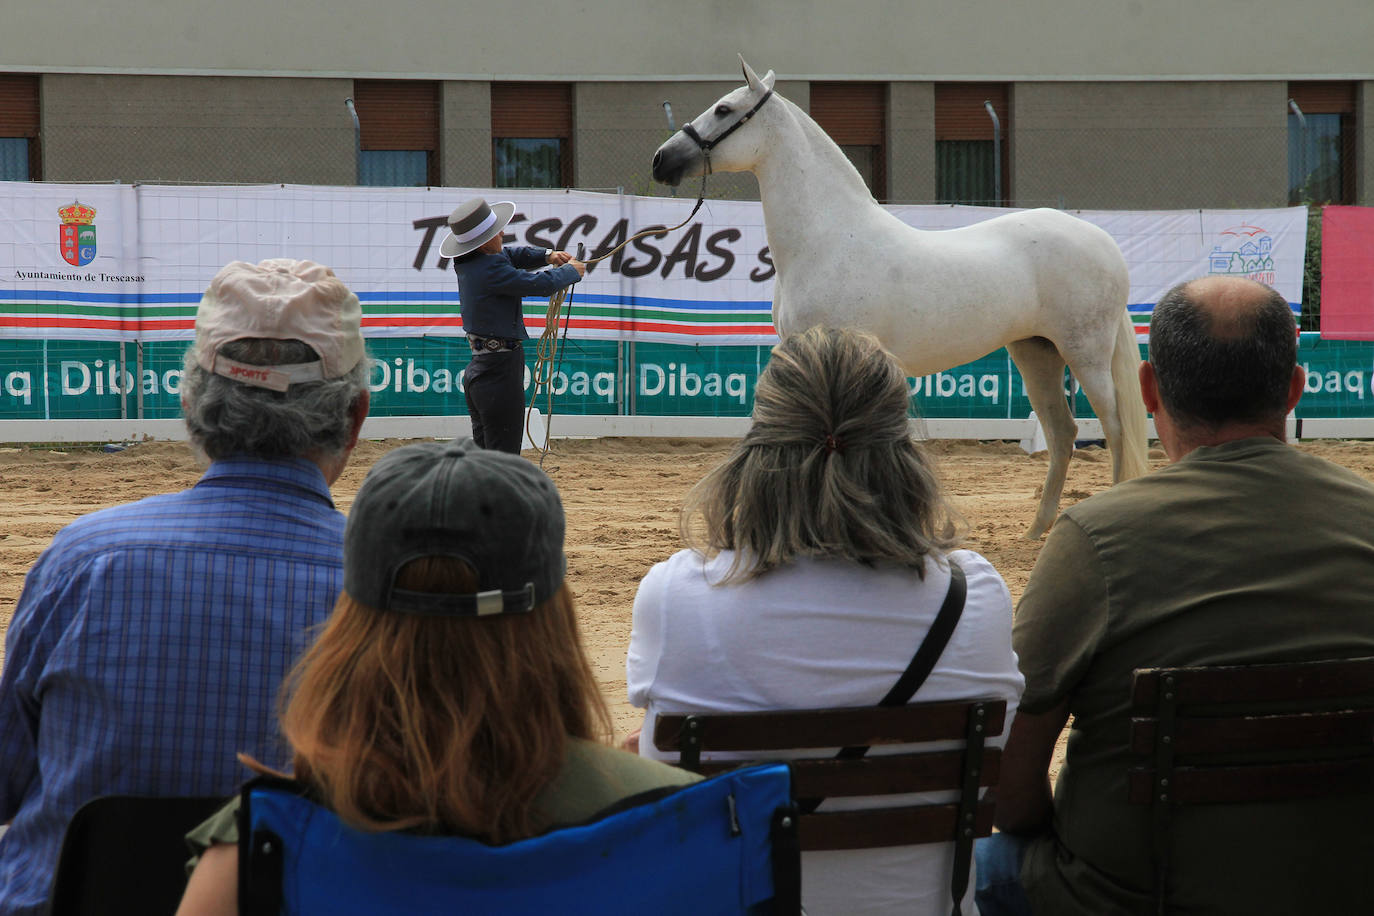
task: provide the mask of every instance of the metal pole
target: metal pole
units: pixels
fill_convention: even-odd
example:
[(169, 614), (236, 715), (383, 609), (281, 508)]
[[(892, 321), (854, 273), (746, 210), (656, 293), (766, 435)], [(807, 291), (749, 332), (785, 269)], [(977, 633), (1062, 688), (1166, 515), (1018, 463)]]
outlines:
[(136, 368), (135, 381), (137, 396), (137, 418), (141, 420), (145, 419), (144, 391), (142, 381), (142, 374), (144, 370), (144, 349), (142, 340), (137, 340), (135, 344), (136, 350)]
[(1288, 98), (1288, 106), (1291, 112), (1298, 118), (1300, 129), (1300, 139), (1298, 155), (1299, 179), (1299, 190), (1307, 184), (1306, 155), (1307, 142), (1306, 123), (1304, 114), (1294, 99)]
[(984, 106), (993, 123), (994, 161), (994, 206), (1002, 206), (1001, 180), (1000, 143), (1000, 122), (991, 100), (985, 100)]
[(119, 392), (120, 414), (120, 420), (128, 420), (128, 390), (120, 390), (127, 372), (125, 341), (121, 340), (119, 344), (119, 355), (117, 371), (118, 384), (113, 382), (110, 386), (112, 393)]
[[(662, 106), (665, 112), (670, 133), (676, 133), (677, 131), (674, 120), (670, 101), (666, 100), (662, 102)], [(669, 189), (671, 197), (676, 197), (676, 188), (670, 185)]]
[(355, 185), (360, 184), (361, 162), (361, 135), (360, 122), (358, 117), (353, 99), (351, 97), (345, 99), (345, 105), (350, 115), (353, 122), (355, 135)]

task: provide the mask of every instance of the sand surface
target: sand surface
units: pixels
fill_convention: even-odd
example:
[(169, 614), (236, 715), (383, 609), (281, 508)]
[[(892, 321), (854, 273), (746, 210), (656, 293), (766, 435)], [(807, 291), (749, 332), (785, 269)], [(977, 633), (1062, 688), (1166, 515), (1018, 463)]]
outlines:
[[(659, 439), (556, 440), (543, 465), (559, 486), (567, 509), (569, 570), (588, 650), (621, 735), (639, 724), (640, 714), (625, 701), (624, 662), (636, 586), (644, 571), (679, 548), (678, 517), (684, 493), (727, 453), (731, 440)], [(29, 567), (63, 524), (96, 509), (187, 487), (196, 481), (202, 471), (184, 443), (143, 443), (110, 454), (96, 449), (0, 448), (0, 630), (7, 626)], [(1040, 544), (1023, 538), (1035, 510), (1046, 467), (1045, 454), (1027, 455), (1014, 443), (940, 440), (928, 443), (946, 486), (967, 524), (965, 545), (985, 555), (1003, 573), (1014, 599), (1020, 597)], [(1110, 485), (1109, 453), (1090, 447), (1077, 452), (1070, 468), (1063, 504), (1068, 505)], [(389, 440), (362, 443), (334, 490), (336, 504), (346, 513), (367, 469), (382, 453), (402, 443)], [(1350, 468), (1374, 481), (1374, 443), (1323, 441), (1298, 446)], [(1152, 467), (1165, 463), (1164, 455), (1156, 449), (1151, 456)], [(525, 455), (538, 462), (537, 451)]]

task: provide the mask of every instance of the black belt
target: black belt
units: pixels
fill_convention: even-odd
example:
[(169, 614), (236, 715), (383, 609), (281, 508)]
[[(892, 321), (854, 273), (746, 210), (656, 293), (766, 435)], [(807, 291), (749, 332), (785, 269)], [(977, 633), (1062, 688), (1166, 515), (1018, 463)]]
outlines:
[(523, 343), (521, 339), (490, 337), (485, 337), (469, 334), (467, 338), (472, 349), (479, 352), (484, 351), (494, 352), (520, 349)]

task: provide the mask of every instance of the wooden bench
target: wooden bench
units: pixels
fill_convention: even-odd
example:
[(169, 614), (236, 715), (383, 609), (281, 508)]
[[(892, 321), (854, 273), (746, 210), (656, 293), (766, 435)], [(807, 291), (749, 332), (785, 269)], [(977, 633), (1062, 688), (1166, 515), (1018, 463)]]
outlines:
[(1171, 822), (1179, 806), (1289, 801), (1374, 792), (1374, 657), (1300, 663), (1136, 669), (1133, 682), (1130, 748), (1143, 762), (1128, 772), (1129, 802), (1150, 807), (1157, 898), (1162, 906), (1168, 888)]
[[(744, 760), (702, 761), (702, 754), (724, 752), (747, 755), (748, 761), (775, 759), (778, 753), (843, 748), (838, 755), (787, 760), (793, 769), (793, 793), (802, 809), (797, 830), (802, 851), (856, 849), (948, 842), (956, 843), (951, 887), (956, 913), (966, 890), (973, 840), (991, 833), (995, 801), (994, 790), (1000, 774), (1001, 749), (984, 747), (987, 739), (1002, 734), (1007, 704), (1002, 700), (975, 700), (874, 707), (733, 713), (659, 715), (651, 740), (660, 751), (680, 753), (680, 766), (706, 775), (740, 765)], [(820, 812), (813, 810), (824, 798), (897, 795), (933, 791), (957, 791), (959, 801), (942, 804), (895, 804), (859, 810)], [(951, 750), (905, 752), (864, 756), (867, 747), (958, 740), (962, 746)]]

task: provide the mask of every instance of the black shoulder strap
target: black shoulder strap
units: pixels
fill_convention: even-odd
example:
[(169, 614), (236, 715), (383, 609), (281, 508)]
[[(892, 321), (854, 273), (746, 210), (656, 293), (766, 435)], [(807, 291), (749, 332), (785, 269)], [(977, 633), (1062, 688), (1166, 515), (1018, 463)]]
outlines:
[[(903, 674), (877, 705), (884, 706), (904, 705), (911, 699), (930, 674), (952, 635), (964, 609), (967, 590), (966, 578), (961, 568), (950, 558), (949, 562), (951, 575), (949, 588), (941, 608)], [(836, 759), (856, 759), (864, 757), (870, 746), (851, 746), (842, 748), (837, 752)], [(812, 813), (824, 799), (798, 799), (803, 814)]]
[(964, 609), (967, 590), (966, 576), (953, 559), (949, 560), (951, 577), (948, 591), (944, 601), (924, 639), (904, 672), (888, 693), (878, 702), (879, 706), (894, 706), (906, 704), (928, 677), (951, 637)]
[[(964, 608), (967, 591), (966, 578), (961, 568), (951, 559), (949, 563), (951, 575), (949, 588), (941, 608), (903, 674), (877, 705), (884, 706), (905, 705), (918, 690), (930, 674), (952, 635)], [(843, 747), (836, 755), (836, 759), (855, 759), (863, 757), (868, 752), (869, 746)]]

